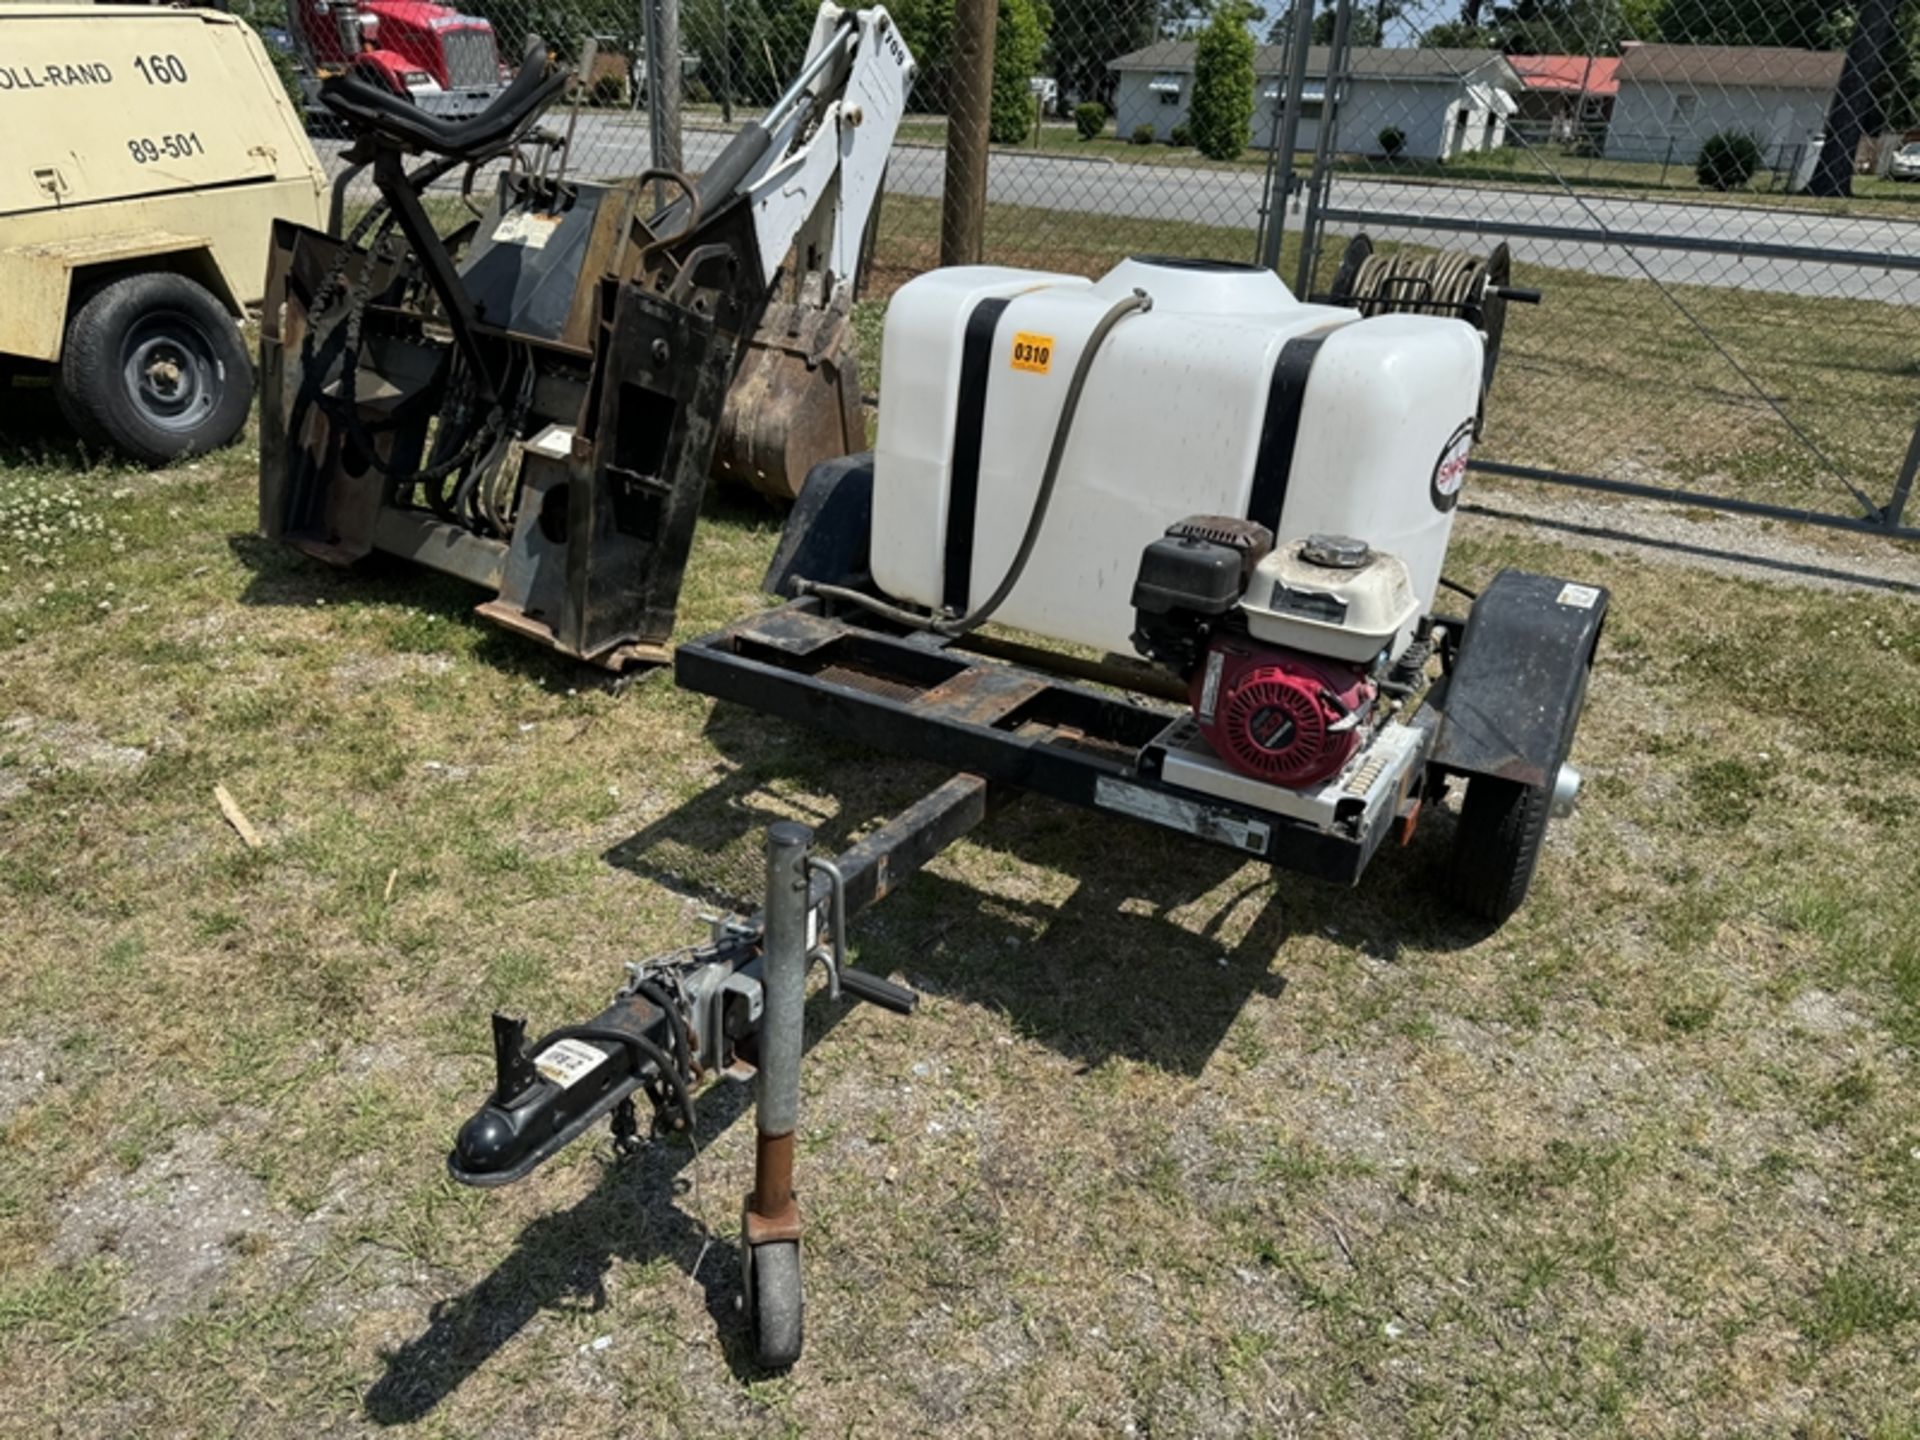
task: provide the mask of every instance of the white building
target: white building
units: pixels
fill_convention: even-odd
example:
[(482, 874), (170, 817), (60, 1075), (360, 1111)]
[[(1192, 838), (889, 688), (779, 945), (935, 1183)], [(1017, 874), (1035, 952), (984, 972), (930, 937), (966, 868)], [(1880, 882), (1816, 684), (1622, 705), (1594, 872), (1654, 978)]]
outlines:
[[(1402, 49), (1357, 47), (1350, 50), (1349, 83), (1336, 117), (1338, 150), (1348, 153), (1382, 154), (1381, 133), (1394, 128), (1404, 137), (1399, 153), (1407, 158), (1442, 159), (1501, 146), (1522, 80), (1502, 54), (1485, 49)], [(1118, 137), (1127, 140), (1144, 124), (1158, 141), (1171, 140), (1174, 127), (1188, 122), (1193, 86), (1194, 41), (1163, 41), (1108, 62), (1116, 74), (1115, 111)], [(1285, 47), (1265, 46), (1256, 48), (1255, 104), (1248, 143), (1259, 148), (1272, 144), (1286, 79)], [(1329, 57), (1326, 47), (1310, 48), (1297, 149), (1312, 151), (1318, 142)]]
[(1767, 167), (1792, 171), (1823, 131), (1830, 100), (1844, 63), (1844, 54), (1786, 48), (1631, 44), (1625, 46), (1617, 73), (1618, 88), (1604, 151), (1608, 159), (1691, 166), (1707, 138), (1725, 131), (1743, 132), (1759, 143)]

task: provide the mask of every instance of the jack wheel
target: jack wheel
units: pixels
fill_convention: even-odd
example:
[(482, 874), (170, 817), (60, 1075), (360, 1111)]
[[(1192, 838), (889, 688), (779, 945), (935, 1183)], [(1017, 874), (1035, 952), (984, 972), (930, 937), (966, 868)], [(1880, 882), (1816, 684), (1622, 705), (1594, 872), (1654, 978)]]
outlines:
[(800, 1255), (797, 1241), (776, 1241), (751, 1248), (748, 1259), (747, 1298), (756, 1362), (766, 1370), (784, 1370), (798, 1361), (803, 1345), (803, 1300)]
[(1509, 918), (1526, 898), (1536, 869), (1550, 811), (1550, 790), (1484, 775), (1469, 780), (1453, 840), (1450, 871), (1453, 902), (1472, 916), (1499, 924)]

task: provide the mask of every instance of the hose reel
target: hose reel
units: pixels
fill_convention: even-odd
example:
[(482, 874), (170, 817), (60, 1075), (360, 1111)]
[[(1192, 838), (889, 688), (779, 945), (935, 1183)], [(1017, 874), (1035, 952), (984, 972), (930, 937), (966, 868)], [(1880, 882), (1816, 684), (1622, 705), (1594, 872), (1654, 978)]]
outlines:
[(1539, 289), (1512, 286), (1510, 247), (1503, 241), (1484, 257), (1460, 250), (1432, 251), (1400, 247), (1387, 251), (1376, 250), (1372, 239), (1363, 232), (1348, 242), (1326, 301), (1357, 309), (1366, 317), (1393, 313), (1457, 316), (1478, 328), (1486, 338), (1482, 395), (1490, 388), (1499, 357), (1507, 303), (1538, 304), (1542, 298)]

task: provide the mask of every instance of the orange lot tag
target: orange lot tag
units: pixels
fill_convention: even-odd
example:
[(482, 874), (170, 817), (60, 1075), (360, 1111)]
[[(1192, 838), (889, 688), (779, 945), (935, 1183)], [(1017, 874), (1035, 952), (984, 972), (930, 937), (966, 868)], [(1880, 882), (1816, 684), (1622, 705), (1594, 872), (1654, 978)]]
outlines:
[(1011, 364), (1013, 369), (1042, 374), (1050, 372), (1054, 346), (1054, 337), (1025, 332), (1017, 332), (1013, 339)]

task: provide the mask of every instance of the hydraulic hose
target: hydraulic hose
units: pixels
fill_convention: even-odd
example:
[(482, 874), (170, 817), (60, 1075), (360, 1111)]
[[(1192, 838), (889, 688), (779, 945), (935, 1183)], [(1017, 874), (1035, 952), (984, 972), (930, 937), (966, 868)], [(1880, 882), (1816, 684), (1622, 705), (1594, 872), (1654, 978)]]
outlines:
[(1144, 290), (1136, 289), (1110, 306), (1093, 328), (1072, 373), (1054, 429), (1048, 457), (1022, 539), (1004, 575), (985, 602), (964, 617), (949, 618), (921, 615), (849, 588), (799, 580), (797, 592), (855, 604), (898, 624), (958, 638), (978, 629), (998, 610), (1018, 583), (1037, 544), (1052, 498), (1079, 405), (1094, 361), (1113, 328), (1130, 314), (1148, 312), (1153, 300)]

